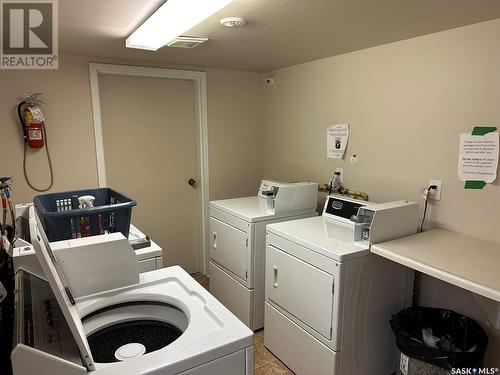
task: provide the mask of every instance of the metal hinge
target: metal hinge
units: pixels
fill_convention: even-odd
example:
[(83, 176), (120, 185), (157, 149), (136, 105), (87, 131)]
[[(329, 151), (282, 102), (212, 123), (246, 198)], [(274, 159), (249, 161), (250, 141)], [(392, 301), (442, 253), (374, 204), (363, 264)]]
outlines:
[(70, 287), (65, 287), (65, 291), (72, 305), (75, 305), (76, 303), (69, 288)]
[(247, 270), (245, 274), (246, 280), (248, 280), (248, 272)]
[(249, 242), (247, 237), (246, 240), (246, 247), (248, 247), (248, 242)]
[(332, 327), (330, 327), (330, 337), (332, 337), (333, 332), (332, 331)]
[(334, 294), (334, 288), (335, 284), (333, 282), (332, 284), (332, 294)]

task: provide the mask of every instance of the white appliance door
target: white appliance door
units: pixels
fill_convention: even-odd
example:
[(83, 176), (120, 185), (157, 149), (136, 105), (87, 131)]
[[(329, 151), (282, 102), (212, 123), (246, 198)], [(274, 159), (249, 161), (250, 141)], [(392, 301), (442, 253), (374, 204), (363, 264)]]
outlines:
[(270, 244), (267, 248), (266, 273), (266, 298), (316, 331), (325, 338), (332, 339), (332, 324), (334, 279), (332, 275), (276, 248)]
[(236, 280), (210, 260), (209, 265), (210, 278), (209, 287), (209, 292), (246, 325), (251, 329), (254, 330), (253, 317), (254, 291), (255, 290), (246, 288), (242, 283)]
[(233, 226), (223, 222), (213, 217), (210, 217), (210, 258), (238, 278), (245, 284), (248, 279), (249, 241), (248, 233), (241, 230)]

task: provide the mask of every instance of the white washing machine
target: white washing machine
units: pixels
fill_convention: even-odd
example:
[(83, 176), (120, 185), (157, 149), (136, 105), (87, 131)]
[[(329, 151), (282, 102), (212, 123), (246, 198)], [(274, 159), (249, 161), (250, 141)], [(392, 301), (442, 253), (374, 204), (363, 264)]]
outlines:
[[(20, 237), (15, 242), (12, 256), (14, 268), (16, 271), (20, 266), (37, 274), (42, 275), (43, 273), (40, 269), (40, 265), (31, 244), (30, 227), (29, 223), (30, 217), (36, 220), (33, 203), (16, 204), (16, 216), (18, 225), (20, 228)], [(146, 272), (158, 269), (163, 268), (163, 252), (162, 248), (136, 227), (130, 223), (128, 238), (137, 256), (138, 268), (139, 272)]]
[(317, 196), (318, 184), (309, 182), (285, 183), (262, 180), (257, 196), (214, 201), (210, 202), (210, 259), (209, 264), (210, 292), (251, 329), (256, 330), (264, 326), (264, 286), (265, 250), (265, 228), (267, 224), (309, 217), (316, 216)]
[[(139, 273), (151, 271), (157, 269), (163, 268), (163, 252), (161, 247), (151, 240), (135, 226), (131, 224), (130, 227), (129, 238), (129, 242), (136, 239), (144, 240), (148, 239), (144, 246), (141, 246), (134, 250), (137, 256), (138, 268)], [(32, 245), (28, 242), (22, 239), (17, 239), (12, 254), (14, 269), (16, 270), (22, 267), (27, 270), (39, 275), (43, 275), (41, 268)], [(34, 216), (34, 209), (32, 212)]]
[[(57, 375), (89, 374), (104, 375), (172, 374), (195, 375), (253, 375), (253, 333), (181, 268), (176, 266), (139, 274), (136, 254), (121, 232), (72, 240), (49, 243), (39, 224), (32, 243), (46, 279), (21, 269), (16, 273), (16, 303), (15, 344), (11, 357), (14, 375), (26, 375), (35, 373)], [(87, 275), (71, 272), (77, 259), (83, 270), (88, 270)], [(63, 242), (67, 244), (67, 252), (62, 252)], [(52, 249), (59, 246), (59, 254)], [(115, 256), (118, 251), (121, 255), (118, 260)], [(107, 287), (114, 284), (113, 290)]]
[[(389, 322), (391, 315), (410, 305), (412, 300), (413, 271), (370, 253), (370, 244), (378, 239), (385, 240), (415, 233), (418, 225), (418, 204), (403, 201), (377, 205), (341, 197), (328, 196), (322, 216), (269, 225), (267, 231), (265, 325), (264, 345), (297, 375), (384, 375), (392, 373), (395, 363), (395, 345)], [(354, 224), (350, 219), (354, 215), (358, 223)]]

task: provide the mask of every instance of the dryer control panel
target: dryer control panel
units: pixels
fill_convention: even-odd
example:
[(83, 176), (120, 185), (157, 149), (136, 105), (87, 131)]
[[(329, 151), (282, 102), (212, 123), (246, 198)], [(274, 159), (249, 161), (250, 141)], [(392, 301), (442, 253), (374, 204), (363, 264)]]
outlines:
[(352, 223), (352, 218), (357, 215), (359, 208), (365, 206), (368, 202), (358, 200), (341, 196), (328, 196), (325, 202), (323, 212), (323, 216), (329, 218), (348, 223)]
[(266, 199), (267, 210), (275, 214), (286, 212), (315, 208), (317, 203), (317, 198), (318, 184), (311, 182), (301, 182), (287, 183), (268, 180), (262, 180), (259, 190), (258, 197)]
[(375, 243), (383, 242), (417, 233), (418, 221), (418, 203), (402, 200), (379, 204), (372, 204), (360, 207), (357, 215), (353, 218), (355, 222), (354, 241), (366, 246), (370, 246)]

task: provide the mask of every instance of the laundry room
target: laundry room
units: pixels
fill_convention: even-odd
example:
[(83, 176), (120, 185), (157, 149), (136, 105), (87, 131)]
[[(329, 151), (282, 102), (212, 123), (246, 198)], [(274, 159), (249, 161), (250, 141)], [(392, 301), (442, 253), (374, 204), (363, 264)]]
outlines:
[(0, 186), (2, 205), (0, 228), (0, 374), (66, 374), (345, 375), (496, 374), (500, 366), (500, 181), (498, 175), (500, 109), (500, 3), (496, 0), (385, 1), (295, 0), (44, 0), (36, 1), (1, 0), (0, 95)]

